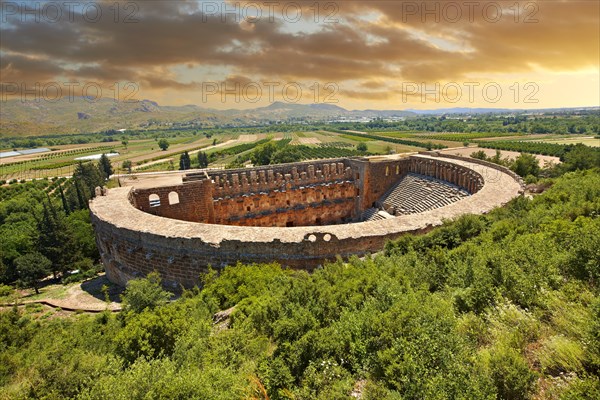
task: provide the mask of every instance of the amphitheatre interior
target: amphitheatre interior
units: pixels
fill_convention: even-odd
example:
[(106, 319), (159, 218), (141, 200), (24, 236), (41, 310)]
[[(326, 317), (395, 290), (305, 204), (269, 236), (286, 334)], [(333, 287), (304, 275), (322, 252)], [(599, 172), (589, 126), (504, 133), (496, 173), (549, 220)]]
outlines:
[(183, 179), (184, 185), (132, 190), (131, 201), (138, 209), (154, 215), (187, 221), (226, 225), (276, 227), (314, 226), (370, 221), (426, 211), (453, 203), (478, 191), (483, 183), (483, 178), (475, 172), (449, 164), (430, 164), (414, 158), (405, 158), (392, 162), (384, 158), (377, 160), (344, 159), (299, 163), (223, 172), (200, 172), (187, 174)]
[(209, 266), (220, 267), (238, 262), (279, 262), (283, 265), (310, 270), (328, 260), (379, 251), (387, 241), (409, 232), (424, 232), (445, 219), (471, 212), (486, 212), (518, 195), (523, 183), (509, 171), (493, 164), (434, 154), (407, 156), (334, 159), (233, 170), (190, 172), (184, 176), (181, 184), (156, 187), (101, 190), (90, 208), (99, 246), (109, 279), (123, 285), (129, 279), (158, 270), (169, 285), (187, 287), (197, 284), (199, 276)]

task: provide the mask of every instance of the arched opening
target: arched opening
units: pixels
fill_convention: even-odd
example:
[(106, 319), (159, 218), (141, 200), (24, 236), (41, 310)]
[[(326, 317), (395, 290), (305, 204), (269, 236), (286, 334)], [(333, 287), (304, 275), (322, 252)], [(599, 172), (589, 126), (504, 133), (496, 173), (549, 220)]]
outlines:
[(389, 166), (386, 166), (385, 175), (386, 177), (389, 176), (390, 172)]
[(157, 207), (161, 205), (160, 199), (158, 195), (156, 194), (151, 194), (149, 197), (149, 203), (150, 207)]
[(396, 175), (399, 175), (400, 172), (400, 168), (398, 164), (396, 167)]
[(179, 195), (178, 193), (173, 191), (174, 192), (170, 192), (168, 197), (169, 201), (169, 205), (172, 205), (179, 204), (180, 200), (179, 199)]

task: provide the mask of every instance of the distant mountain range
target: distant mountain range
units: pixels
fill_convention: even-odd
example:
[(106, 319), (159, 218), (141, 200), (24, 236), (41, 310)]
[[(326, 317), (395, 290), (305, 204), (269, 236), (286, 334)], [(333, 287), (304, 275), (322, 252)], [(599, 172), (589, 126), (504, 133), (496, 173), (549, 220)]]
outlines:
[(333, 104), (304, 104), (275, 102), (268, 106), (245, 110), (235, 109), (222, 110), (203, 108), (195, 105), (173, 106), (162, 106), (152, 100), (145, 100), (134, 102), (119, 102), (105, 98), (94, 101), (81, 97), (54, 102), (42, 101), (38, 102), (14, 100), (5, 101), (0, 108), (0, 136), (4, 137), (95, 132), (112, 129), (136, 129), (145, 128), (194, 127), (202, 128), (218, 126), (237, 126), (260, 125), (283, 122), (346, 121), (366, 121), (376, 118), (395, 119), (417, 117), (421, 115), (502, 113), (519, 110), (475, 108), (449, 108), (434, 110), (348, 110)]
[(497, 113), (504, 113), (509, 112), (514, 110), (502, 108), (462, 108), (458, 107), (456, 108), (447, 108), (428, 110), (415, 110), (411, 109), (406, 111), (415, 113), (421, 115), (432, 115), (455, 114), (474, 114)]

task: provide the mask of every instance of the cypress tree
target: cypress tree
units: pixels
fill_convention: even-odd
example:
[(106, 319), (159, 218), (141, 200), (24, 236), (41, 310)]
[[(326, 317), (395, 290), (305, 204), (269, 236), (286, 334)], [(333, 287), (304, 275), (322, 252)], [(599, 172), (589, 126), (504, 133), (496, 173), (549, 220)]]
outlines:
[(100, 159), (98, 163), (98, 168), (101, 172), (105, 180), (109, 179), (113, 172), (112, 166), (110, 161), (106, 154), (102, 154)]
[(65, 213), (67, 215), (69, 215), (71, 211), (66, 198), (63, 190), (62, 185), (59, 185), (59, 190), (61, 198), (62, 205)]
[(198, 158), (199, 168), (207, 168), (209, 163), (207, 155), (205, 152), (199, 152), (198, 154)]
[(38, 241), (38, 247), (40, 252), (52, 262), (52, 271), (56, 279), (57, 273), (65, 270), (66, 265), (67, 253), (70, 239), (66, 227), (62, 224), (51, 203), (42, 202), (42, 215), (38, 220), (37, 226), (39, 234)]
[(76, 189), (78, 203), (79, 205), (79, 209), (83, 209), (87, 208), (87, 202), (84, 195), (83, 194), (78, 180), (74, 180), (75, 189)]
[(185, 170), (190, 169), (191, 165), (191, 160), (189, 155), (187, 151), (183, 153), (182, 153), (180, 157), (179, 169), (181, 170)]

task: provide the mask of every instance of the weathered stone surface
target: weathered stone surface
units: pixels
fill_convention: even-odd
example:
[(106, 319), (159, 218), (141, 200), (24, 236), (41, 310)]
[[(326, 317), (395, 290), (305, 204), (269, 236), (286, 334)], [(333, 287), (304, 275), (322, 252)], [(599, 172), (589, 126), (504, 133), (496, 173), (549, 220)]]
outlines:
[[(124, 285), (127, 280), (157, 270), (167, 285), (189, 287), (197, 284), (199, 276), (210, 265), (218, 268), (241, 261), (248, 262), (266, 262), (277, 261), (284, 265), (310, 270), (327, 260), (340, 256), (361, 255), (380, 250), (386, 241), (410, 232), (423, 232), (447, 219), (470, 213), (483, 213), (507, 202), (521, 192), (521, 182), (505, 169), (492, 164), (438, 156), (432, 153), (402, 158), (341, 159), (319, 162), (299, 163), (188, 176), (182, 185), (145, 189), (117, 188), (109, 190), (91, 202), (90, 209), (98, 244), (108, 277), (113, 282)], [(363, 222), (339, 224), (357, 220), (407, 173), (421, 174), (450, 182), (468, 191), (471, 195), (446, 206), (414, 214)]]

